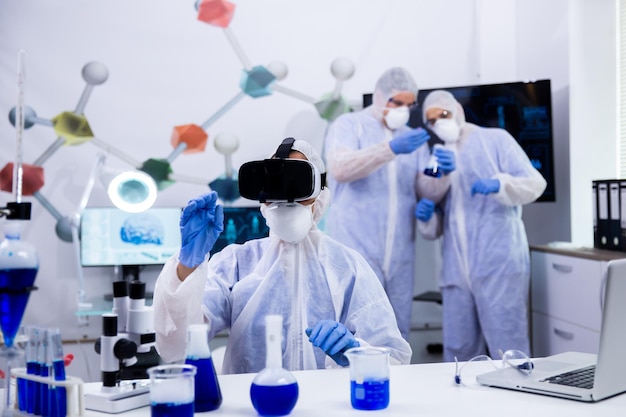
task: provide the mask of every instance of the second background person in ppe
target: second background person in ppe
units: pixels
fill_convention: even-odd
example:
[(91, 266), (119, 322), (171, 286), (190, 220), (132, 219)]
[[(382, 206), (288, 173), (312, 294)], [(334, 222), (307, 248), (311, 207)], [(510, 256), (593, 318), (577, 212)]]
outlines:
[[(504, 129), (483, 127), (466, 122), (463, 108), (450, 92), (436, 89), (426, 97), (423, 104), (423, 120), (445, 143), (445, 148), (455, 153), (456, 169), (447, 175), (437, 178), (419, 175), (418, 190), (422, 197), (416, 209), (416, 215), (420, 221), (420, 230), (432, 238), (443, 232), (442, 263), (440, 286), (442, 294), (444, 360), (466, 361), (477, 355), (488, 354), (494, 358), (499, 358), (498, 350), (518, 349), (530, 355), (527, 304), (530, 274), (529, 248), (522, 217), (522, 206), (536, 200), (544, 191), (546, 182), (514, 138)], [(435, 210), (436, 202), (443, 211)]]

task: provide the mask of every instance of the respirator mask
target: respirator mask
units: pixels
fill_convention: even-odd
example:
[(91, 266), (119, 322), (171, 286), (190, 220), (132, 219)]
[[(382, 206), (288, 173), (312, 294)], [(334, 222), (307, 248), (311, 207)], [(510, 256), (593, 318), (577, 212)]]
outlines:
[(386, 108), (387, 113), (384, 117), (385, 122), (388, 128), (394, 130), (401, 127), (406, 125), (410, 118), (410, 109), (406, 106), (400, 106), (402, 107)]

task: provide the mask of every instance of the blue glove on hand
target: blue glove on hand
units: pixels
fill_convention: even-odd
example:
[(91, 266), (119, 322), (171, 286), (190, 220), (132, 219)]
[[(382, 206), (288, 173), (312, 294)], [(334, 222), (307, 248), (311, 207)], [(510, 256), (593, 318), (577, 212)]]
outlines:
[(309, 341), (315, 346), (320, 348), (339, 365), (344, 366), (349, 365), (348, 359), (343, 354), (347, 349), (360, 346), (359, 342), (355, 339), (353, 334), (342, 324), (333, 320), (321, 320), (315, 324), (314, 328), (307, 328), (305, 332), (309, 338)]
[(390, 141), (390, 147), (395, 154), (403, 154), (410, 153), (429, 140), (430, 136), (427, 131), (421, 128), (416, 128), (400, 134)]
[(435, 209), (435, 205), (433, 201), (429, 200), (430, 199), (422, 198), (418, 203), (416, 207), (414, 215), (419, 220), (423, 222), (428, 222), (431, 218), (433, 214)]
[(437, 165), (439, 170), (445, 175), (447, 175), (456, 169), (455, 154), (452, 150), (443, 148), (436, 148), (434, 151), (434, 155), (437, 159)]
[(217, 204), (217, 192), (209, 192), (191, 200), (183, 210), (180, 220), (180, 227), (182, 242), (181, 249), (179, 255), (179, 262), (190, 268), (196, 267), (204, 261), (206, 254), (210, 252), (218, 237), (223, 230), (223, 207)]
[(471, 191), (472, 196), (478, 193), (486, 195), (493, 193), (497, 193), (500, 188), (500, 181), (497, 179), (479, 179), (474, 182), (472, 186)]

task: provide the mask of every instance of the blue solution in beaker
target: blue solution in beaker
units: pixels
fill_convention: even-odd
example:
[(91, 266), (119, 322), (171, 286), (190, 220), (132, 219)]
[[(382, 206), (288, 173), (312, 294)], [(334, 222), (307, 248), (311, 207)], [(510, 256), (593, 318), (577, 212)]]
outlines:
[(151, 417), (188, 417), (193, 416), (194, 412), (194, 402), (184, 403), (175, 403), (171, 402), (165, 403), (159, 403), (151, 402)]
[(13, 269), (4, 269), (0, 270), (0, 311), (4, 312), (0, 316), (0, 325), (6, 346), (13, 346), (14, 339), (18, 331), (25, 309), (38, 269), (36, 268), (17, 268)]
[(272, 386), (266, 385), (259, 385), (252, 382), (250, 390), (250, 395), (252, 403), (256, 411), (262, 416), (283, 416), (289, 414), (295, 406), (299, 395), (298, 384), (294, 383), (283, 385), (276, 385)]
[(195, 412), (201, 412), (210, 411), (218, 409), (222, 402), (222, 396), (213, 362), (211, 357), (208, 358), (198, 359), (187, 358), (184, 363), (196, 366), (197, 370), (195, 378), (194, 392), (195, 396)]
[(383, 380), (367, 380), (360, 384), (355, 381), (351, 381), (351, 403), (353, 408), (363, 410), (377, 410), (386, 408), (389, 403), (389, 379)]

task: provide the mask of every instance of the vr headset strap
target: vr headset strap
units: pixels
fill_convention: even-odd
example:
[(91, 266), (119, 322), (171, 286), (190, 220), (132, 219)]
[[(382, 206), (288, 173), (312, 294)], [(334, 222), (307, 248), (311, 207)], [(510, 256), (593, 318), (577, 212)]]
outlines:
[(289, 157), (289, 153), (291, 152), (293, 144), (296, 140), (292, 137), (288, 137), (290, 138), (285, 138), (279, 146), (276, 152), (276, 157), (277, 157), (281, 159), (286, 159)]

